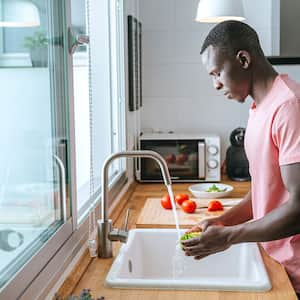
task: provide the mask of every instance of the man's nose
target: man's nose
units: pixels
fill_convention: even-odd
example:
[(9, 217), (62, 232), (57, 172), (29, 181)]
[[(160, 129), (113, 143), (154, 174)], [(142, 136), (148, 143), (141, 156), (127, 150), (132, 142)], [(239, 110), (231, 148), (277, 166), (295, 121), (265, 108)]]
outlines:
[(217, 79), (213, 79), (213, 84), (215, 89), (218, 90), (222, 89), (223, 88), (223, 84), (218, 80)]

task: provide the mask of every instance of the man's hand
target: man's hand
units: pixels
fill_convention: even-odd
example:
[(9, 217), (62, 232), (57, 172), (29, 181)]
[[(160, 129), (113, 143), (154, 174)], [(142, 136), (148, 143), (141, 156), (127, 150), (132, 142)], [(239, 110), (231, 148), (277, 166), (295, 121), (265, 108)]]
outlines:
[(205, 231), (209, 226), (216, 225), (222, 225), (224, 224), (220, 221), (219, 217), (215, 217), (213, 218), (207, 219), (200, 222), (189, 229), (185, 232), (191, 233), (192, 232), (196, 232)]
[(232, 235), (232, 227), (228, 227), (217, 225), (212, 225), (207, 227), (205, 231), (198, 237), (187, 240), (182, 242), (183, 248), (187, 256), (194, 256), (195, 259), (200, 259), (211, 254), (226, 250), (228, 248), (232, 245), (231, 239)]
[(252, 219), (252, 214), (251, 191), (249, 191), (243, 200), (238, 204), (223, 214), (221, 216), (207, 219), (190, 228), (187, 232), (196, 232), (203, 231), (203, 233), (198, 237), (191, 239), (182, 242), (183, 249), (187, 255), (196, 257), (194, 259), (200, 259), (206, 256), (222, 251), (226, 249), (236, 242), (235, 238), (241, 236), (241, 227), (235, 225), (240, 224)]

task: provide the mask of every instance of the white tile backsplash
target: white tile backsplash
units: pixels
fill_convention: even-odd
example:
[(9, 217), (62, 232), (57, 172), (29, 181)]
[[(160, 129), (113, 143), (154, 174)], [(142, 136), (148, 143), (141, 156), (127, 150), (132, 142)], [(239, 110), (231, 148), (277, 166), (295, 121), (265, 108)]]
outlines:
[(201, 46), (206, 36), (206, 32), (184, 31), (174, 32), (173, 33), (173, 39), (174, 49), (173, 54), (177, 62), (182, 63), (197, 63), (201, 64), (200, 69), (204, 69), (202, 65), (200, 53)]
[(147, 64), (143, 66), (143, 97), (194, 97), (219, 95), (222, 92), (215, 91), (213, 87), (212, 80), (208, 75), (201, 62), (192, 63), (172, 63), (156, 65)]
[[(229, 141), (229, 135), (234, 128), (241, 126), (245, 127), (247, 123), (250, 100), (243, 104), (228, 100), (224, 97), (222, 93), (214, 90), (211, 79), (202, 64), (199, 52), (203, 41), (213, 24), (201, 24), (194, 21), (198, 0), (140, 0), (139, 5), (141, 22), (143, 22), (143, 106), (140, 112), (141, 116), (141, 128), (145, 131), (153, 130), (160, 131), (195, 132), (220, 134), (222, 142), (222, 156), (224, 160)], [(300, 81), (300, 71), (298, 66), (281, 66), (276, 68), (281, 72), (289, 72), (292, 78)], [(267, 48), (271, 46), (271, 39), (267, 29), (260, 28), (259, 19), (252, 20), (259, 28), (263, 45)], [(258, 11), (258, 7), (270, 5), (270, 0), (264, 2), (255, 0), (259, 6), (254, 5), (248, 13), (256, 15), (262, 20), (262, 9)], [(249, 7), (250, 0), (245, 0)], [(253, 6), (253, 0), (250, 1)]]
[(175, 14), (174, 0), (139, 0), (139, 9), (140, 7), (139, 16), (143, 23), (143, 30), (160, 31), (167, 31), (174, 27), (175, 21)]
[(172, 131), (180, 133), (199, 133), (220, 134), (223, 146), (222, 153), (224, 158), (226, 149), (229, 144), (229, 135), (232, 130), (237, 127), (246, 125), (250, 100), (243, 104), (228, 100), (224, 100), (223, 96), (205, 98), (200, 96), (193, 98), (183, 98), (149, 97), (145, 97), (141, 116), (144, 130), (148, 132), (157, 131), (161, 131), (165, 132)]
[[(196, 17), (196, 13), (199, 0), (187, 0), (189, 1), (181, 0), (173, 0), (173, 4), (175, 13), (175, 28), (173, 28), (177, 31), (199, 31), (199, 26), (201, 26), (199, 23), (194, 21), (195, 17)], [(212, 26), (208, 24), (204, 25), (209, 28), (213, 27)]]
[(173, 36), (173, 32), (167, 31), (147, 31), (143, 30), (142, 42), (143, 48), (142, 46), (143, 64), (155, 65), (159, 65), (163, 63), (173, 63), (175, 58), (174, 55), (174, 49), (175, 45)]

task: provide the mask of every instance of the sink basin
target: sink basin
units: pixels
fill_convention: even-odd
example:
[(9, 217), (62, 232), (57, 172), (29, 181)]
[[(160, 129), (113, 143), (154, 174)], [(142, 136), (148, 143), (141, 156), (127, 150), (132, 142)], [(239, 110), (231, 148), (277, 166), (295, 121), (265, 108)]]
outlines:
[[(123, 245), (114, 261), (106, 278), (106, 284), (111, 287), (120, 288), (164, 289), (191, 290), (248, 291), (256, 291), (260, 292), (269, 290), (271, 286), (260, 252), (256, 243), (247, 243), (234, 245), (225, 251), (212, 255), (200, 260), (196, 260), (192, 257), (186, 257), (183, 252), (176, 247), (177, 234), (175, 229), (134, 229), (129, 232), (129, 237), (127, 243)], [(185, 261), (180, 260), (176, 267), (184, 266), (184, 268), (174, 274), (173, 270), (174, 264), (173, 257), (176, 252)]]

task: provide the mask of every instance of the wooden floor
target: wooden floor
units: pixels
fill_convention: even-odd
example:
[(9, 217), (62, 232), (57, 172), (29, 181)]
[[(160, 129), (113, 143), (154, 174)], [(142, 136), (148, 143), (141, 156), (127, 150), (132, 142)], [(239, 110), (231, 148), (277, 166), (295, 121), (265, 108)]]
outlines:
[[(105, 278), (114, 259), (97, 259), (99, 258), (90, 259), (87, 252), (85, 255), (61, 288), (59, 293), (64, 296), (71, 292), (79, 296), (80, 291), (85, 288), (90, 288), (94, 298), (104, 296), (106, 300), (139, 300), (152, 300), (156, 299), (163, 300), (199, 299), (208, 300), (270, 300), (296, 300), (297, 298), (293, 290), (287, 275), (282, 266), (270, 258), (263, 251), (262, 253), (265, 264), (272, 283), (272, 290), (265, 293), (254, 293), (203, 291), (146, 290), (118, 289), (112, 289), (104, 286)], [(160, 197), (167, 193), (165, 186), (161, 184), (137, 184), (134, 188), (125, 195), (124, 200), (113, 213), (112, 219), (115, 220), (115, 226), (119, 228), (123, 225), (125, 214), (127, 208), (131, 208), (130, 223), (130, 228), (134, 228), (137, 219), (147, 198), (154, 197)], [(241, 197), (246, 194), (249, 188), (249, 183), (240, 183), (227, 181), (222, 182), (233, 185), (235, 189), (230, 197)], [(173, 184), (173, 189), (175, 193), (183, 192), (188, 193), (187, 188), (190, 184)], [(117, 254), (120, 244), (114, 242), (114, 256)]]

